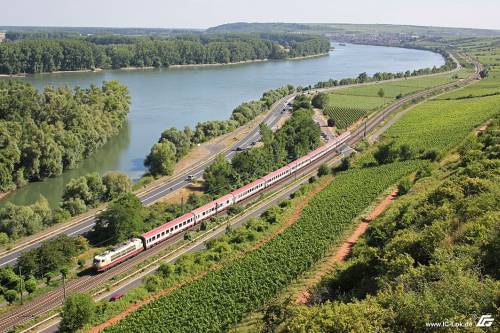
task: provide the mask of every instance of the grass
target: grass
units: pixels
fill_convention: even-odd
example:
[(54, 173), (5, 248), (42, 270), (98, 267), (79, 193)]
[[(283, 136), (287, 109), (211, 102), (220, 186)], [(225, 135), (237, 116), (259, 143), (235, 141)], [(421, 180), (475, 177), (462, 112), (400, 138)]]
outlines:
[(333, 93), (328, 95), (327, 106), (330, 107), (335, 107), (354, 108), (359, 109), (372, 110), (381, 107), (390, 103), (393, 100), (389, 98), (374, 97), (372, 96), (362, 96), (346, 95)]
[[(500, 95), (471, 99), (453, 100), (433, 100), (420, 105), (410, 111), (406, 114), (396, 123), (388, 129), (385, 136), (396, 140), (397, 144), (408, 144), (416, 151), (434, 149), (440, 151), (446, 150), (460, 143), (463, 138), (476, 127), (483, 123), (495, 114), (499, 112), (500, 108)], [(467, 92), (468, 88), (462, 89)]]

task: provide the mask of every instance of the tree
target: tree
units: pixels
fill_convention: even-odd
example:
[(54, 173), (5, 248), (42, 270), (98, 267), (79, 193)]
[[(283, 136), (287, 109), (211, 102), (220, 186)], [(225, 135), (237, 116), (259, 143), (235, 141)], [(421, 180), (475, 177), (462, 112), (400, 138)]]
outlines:
[(32, 277), (29, 278), (29, 279), (25, 281), (24, 286), (27, 292), (31, 294), (37, 289), (37, 281)]
[(261, 140), (264, 144), (265, 145), (270, 146), (273, 140), (273, 132), (265, 122), (264, 124), (264, 122), (259, 125), (260, 134), (261, 136)]
[(395, 143), (391, 142), (387, 144), (383, 144), (378, 147), (376, 152), (372, 153), (375, 159), (379, 165), (390, 163), (396, 160), (396, 159), (398, 155), (398, 151), (394, 149), (394, 144)]
[(321, 177), (329, 174), (329, 170), (330, 171), (327, 165), (325, 164), (321, 164), (319, 168), (318, 169), (318, 177)]
[(315, 95), (312, 100), (312, 104), (315, 108), (319, 108), (323, 109), (326, 104), (328, 100), (328, 94), (324, 93), (320, 93), (316, 95)]
[(73, 294), (68, 297), (65, 302), (62, 312), (62, 318), (60, 326), (60, 332), (74, 332), (82, 328), (86, 324), (90, 323), (95, 314), (95, 304), (93, 300), (90, 295), (84, 294)]
[(179, 160), (182, 156), (186, 155), (189, 150), (191, 146), (191, 137), (187, 135), (186, 131), (181, 131), (174, 127), (166, 130), (162, 133), (159, 142), (171, 142), (175, 146), (176, 150), (176, 160)]
[(100, 215), (95, 226), (95, 233), (104, 239), (109, 240), (113, 243), (118, 243), (128, 239), (132, 236), (141, 232), (143, 228), (142, 205), (139, 199), (133, 193), (125, 193), (118, 196), (118, 198), (111, 202), (107, 210)]
[(87, 207), (85, 203), (82, 199), (78, 198), (70, 198), (65, 200), (61, 203), (63, 211), (69, 212), (70, 216), (75, 216), (85, 212), (87, 209)]
[(132, 184), (130, 179), (127, 174), (120, 172), (114, 172), (112, 171), (107, 173), (103, 177), (103, 183), (106, 189), (106, 193), (105, 196), (108, 201), (112, 200), (116, 198), (123, 193), (130, 192), (132, 188)]
[(381, 96), (381, 98), (385, 96), (385, 92), (383, 88), (380, 88), (377, 93), (380, 98)]
[(35, 275), (37, 272), (38, 268), (38, 264), (36, 256), (30, 251), (26, 251), (21, 253), (19, 257), (18, 256), (17, 265), (18, 269), (20, 268), (24, 276), (28, 276)]
[(16, 299), (17, 301), (18, 294), (19, 293), (15, 290), (10, 289), (5, 292), (4, 293), (4, 297), (6, 301), (10, 304), (12, 304)]
[(213, 163), (205, 169), (203, 177), (205, 181), (205, 185), (208, 193), (213, 194), (217, 194), (226, 193), (233, 189), (236, 184), (237, 184), (238, 180), (237, 174), (231, 164), (226, 159), (223, 154), (219, 154), (215, 159)]
[(168, 141), (155, 144), (152, 148), (150, 153), (147, 157), (144, 163), (149, 169), (150, 173), (156, 176), (161, 175), (169, 175), (173, 172), (175, 164), (176, 158), (176, 149), (173, 143)]
[(362, 72), (364, 73), (359, 74), (357, 80), (358, 83), (363, 83), (367, 82), (368, 78), (369, 78), (366, 72)]

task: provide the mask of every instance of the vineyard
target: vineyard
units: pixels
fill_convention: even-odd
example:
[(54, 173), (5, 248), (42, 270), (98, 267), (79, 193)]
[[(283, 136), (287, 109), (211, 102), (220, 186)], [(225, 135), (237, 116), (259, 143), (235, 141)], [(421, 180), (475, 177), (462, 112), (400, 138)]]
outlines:
[(360, 109), (356, 108), (345, 107), (331, 106), (327, 106), (324, 110), (325, 115), (326, 115), (331, 119), (335, 120), (335, 126), (339, 129), (344, 129), (348, 127), (367, 114), (367, 110)]
[(221, 269), (210, 273), (198, 280), (135, 311), (116, 325), (108, 328), (105, 332), (217, 332), (226, 331), (234, 324), (238, 322), (248, 313), (260, 307), (290, 282), (310, 267), (341, 237), (354, 219), (385, 189), (421, 165), (422, 161), (406, 161), (377, 167), (351, 170), (341, 174), (324, 190), (313, 198), (296, 223), (261, 248), (227, 265)]
[[(395, 139), (397, 144), (407, 144), (416, 151), (421, 151), (433, 149), (439, 151), (444, 151), (460, 143), (468, 133), (481, 124), (500, 111), (500, 95), (470, 99), (454, 100), (433, 100), (423, 104), (413, 109), (406, 114), (386, 132), (385, 136)], [(466, 93), (468, 88), (462, 89)], [(444, 94), (442, 98), (447, 98)]]
[(440, 97), (439, 99), (462, 99), (472, 97), (478, 97), (490, 95), (500, 94), (500, 72), (492, 72), (489, 77), (467, 87), (468, 88), (458, 90), (454, 92), (452, 92)]

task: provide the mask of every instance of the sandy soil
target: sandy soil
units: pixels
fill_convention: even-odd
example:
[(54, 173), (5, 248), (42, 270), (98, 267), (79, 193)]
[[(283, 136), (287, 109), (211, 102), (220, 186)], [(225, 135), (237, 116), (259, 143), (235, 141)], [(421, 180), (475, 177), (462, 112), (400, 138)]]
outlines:
[(375, 219), (384, 212), (387, 207), (392, 203), (397, 194), (397, 190), (395, 190), (385, 198), (372, 210), (370, 212), (366, 218), (361, 221), (356, 228), (353, 233), (349, 236), (347, 240), (342, 243), (340, 247), (333, 249), (321, 262), (317, 264), (312, 275), (306, 278), (304, 282), (304, 286), (293, 298), (297, 304), (307, 304), (310, 296), (310, 289), (319, 283), (323, 277), (330, 272), (333, 266), (344, 261), (351, 252), (352, 248), (357, 241), (367, 230), (369, 222)]

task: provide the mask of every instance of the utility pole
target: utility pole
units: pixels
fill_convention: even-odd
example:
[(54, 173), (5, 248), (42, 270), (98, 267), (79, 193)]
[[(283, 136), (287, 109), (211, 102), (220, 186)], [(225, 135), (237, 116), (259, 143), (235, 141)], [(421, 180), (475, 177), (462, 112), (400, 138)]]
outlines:
[(68, 273), (68, 269), (66, 268), (62, 268), (60, 272), (62, 277), (63, 287), (63, 303), (65, 302), (66, 298), (66, 287), (65, 282), (66, 276)]
[(20, 280), (19, 286), (20, 290), (19, 293), (20, 291), (20, 298), (21, 306), (23, 303), (23, 277), (21, 272), (21, 268), (20, 266), (18, 267)]
[(66, 274), (62, 273), (63, 289), (63, 305), (66, 299), (66, 292), (65, 279), (65, 275)]
[(181, 214), (184, 214), (184, 197), (182, 194), (181, 199)]

